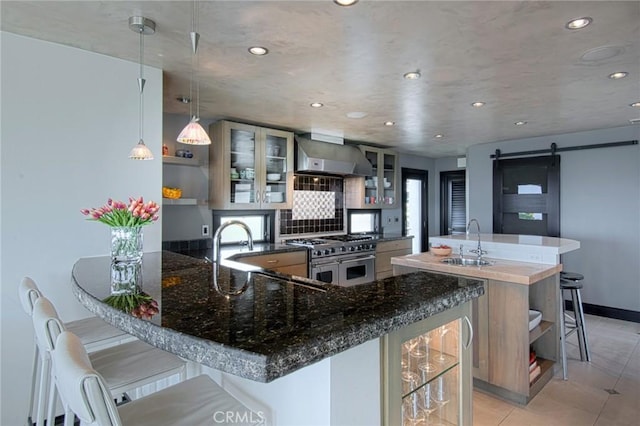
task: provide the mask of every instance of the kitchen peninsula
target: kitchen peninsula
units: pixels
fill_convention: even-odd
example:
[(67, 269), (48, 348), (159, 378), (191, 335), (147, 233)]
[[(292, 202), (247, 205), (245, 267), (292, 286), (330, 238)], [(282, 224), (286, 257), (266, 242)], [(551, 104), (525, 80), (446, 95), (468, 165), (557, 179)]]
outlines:
[[(488, 266), (460, 266), (443, 263), (444, 256), (436, 256), (430, 252), (391, 258), (395, 275), (421, 270), (451, 274), (455, 276), (487, 280), (485, 294), (472, 302), (473, 322), (476, 338), (473, 344), (473, 367), (474, 383), (476, 387), (521, 404), (527, 404), (553, 376), (554, 368), (559, 360), (560, 318), (560, 305), (559, 274), (562, 270), (559, 255), (581, 247), (578, 241), (558, 238), (522, 235), (481, 234), (482, 250), (488, 251), (484, 259), (490, 262)], [(477, 235), (442, 236), (429, 238), (432, 245), (448, 245), (454, 250), (448, 257), (459, 258), (461, 253), (468, 258), (477, 258), (469, 250), (477, 248), (478, 239)], [(534, 352), (541, 369), (540, 376), (529, 378), (530, 351)], [(543, 313), (541, 323), (533, 328), (529, 328), (529, 309)]]
[[(222, 383), (230, 383), (269, 405), (276, 413), (279, 424), (380, 424), (383, 384), (381, 380), (381, 343), (388, 335), (430, 320), (456, 313), (484, 292), (483, 282), (423, 272), (398, 276), (351, 287), (341, 287), (269, 272), (255, 266), (225, 260), (216, 268), (206, 261), (168, 252), (144, 253), (142, 271), (142, 290), (158, 302), (160, 312), (148, 320), (137, 318), (102, 302), (110, 293), (110, 257), (82, 258), (74, 265), (72, 285), (74, 293), (85, 307), (108, 322), (153, 345), (214, 369), (223, 378)], [(459, 338), (470, 340), (469, 334), (460, 327)]]

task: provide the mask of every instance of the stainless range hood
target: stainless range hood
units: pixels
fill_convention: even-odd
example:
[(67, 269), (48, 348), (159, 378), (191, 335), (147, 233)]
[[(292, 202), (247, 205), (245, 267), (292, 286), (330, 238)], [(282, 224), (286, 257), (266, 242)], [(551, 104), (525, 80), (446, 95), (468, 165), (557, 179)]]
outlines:
[(366, 176), (372, 174), (372, 166), (359, 149), (354, 146), (326, 142), (312, 139), (311, 135), (307, 134), (303, 135), (296, 135), (296, 172), (323, 173), (341, 175), (355, 175)]

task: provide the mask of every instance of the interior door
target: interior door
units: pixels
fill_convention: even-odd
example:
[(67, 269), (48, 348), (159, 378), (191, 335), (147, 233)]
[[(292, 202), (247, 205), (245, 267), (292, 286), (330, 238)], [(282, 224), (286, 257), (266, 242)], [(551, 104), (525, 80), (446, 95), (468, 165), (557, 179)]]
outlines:
[(412, 253), (419, 253), (428, 251), (428, 226), (427, 205), (428, 201), (427, 182), (428, 176), (426, 170), (402, 168), (402, 207), (403, 235), (413, 235), (412, 246)]
[(440, 178), (441, 186), (440, 195), (441, 199), (440, 208), (441, 213), (440, 228), (440, 235), (447, 235), (462, 234), (466, 232), (466, 172), (463, 170), (457, 171), (441, 172)]
[(493, 185), (493, 233), (537, 235), (559, 237), (560, 233), (560, 156), (556, 155), (505, 160), (498, 159), (494, 160)]

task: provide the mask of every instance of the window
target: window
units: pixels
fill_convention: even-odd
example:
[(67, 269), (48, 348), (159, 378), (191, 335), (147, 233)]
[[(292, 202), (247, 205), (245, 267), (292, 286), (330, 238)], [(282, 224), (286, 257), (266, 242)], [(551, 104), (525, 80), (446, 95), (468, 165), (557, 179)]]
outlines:
[[(247, 212), (239, 211), (214, 211), (213, 216), (213, 224), (216, 229), (221, 225), (232, 220), (238, 220), (245, 223), (249, 227), (254, 242), (271, 242), (271, 231), (274, 225), (274, 216), (273, 212), (261, 212), (251, 211)], [(247, 241), (247, 236), (244, 230), (238, 226), (229, 226), (221, 233), (221, 244), (239, 244)]]
[(358, 210), (354, 211), (349, 211), (348, 216), (348, 233), (378, 233), (380, 228), (380, 212), (376, 210)]

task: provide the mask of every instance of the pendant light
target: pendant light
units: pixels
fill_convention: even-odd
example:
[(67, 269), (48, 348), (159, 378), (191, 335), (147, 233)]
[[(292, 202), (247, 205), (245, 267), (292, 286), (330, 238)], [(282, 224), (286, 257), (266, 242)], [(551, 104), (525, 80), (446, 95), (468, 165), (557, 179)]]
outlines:
[(139, 143), (129, 152), (129, 158), (136, 160), (153, 160), (154, 156), (150, 149), (145, 144), (143, 138), (144, 97), (144, 86), (146, 81), (143, 76), (144, 35), (151, 35), (155, 33), (155, 22), (143, 17), (135, 16), (129, 18), (129, 28), (133, 31), (139, 33), (139, 43), (140, 49), (138, 86), (140, 95), (139, 98)]
[(196, 31), (196, 1), (194, 1), (192, 7), (192, 30), (190, 33), (190, 37), (192, 52), (192, 59), (191, 74), (189, 90), (189, 95), (192, 100), (193, 83), (194, 75), (196, 73), (196, 114), (192, 116), (192, 103), (190, 103), (190, 109), (189, 113), (191, 117), (190, 121), (177, 137), (177, 141), (184, 144), (199, 145), (210, 145), (211, 141), (206, 131), (199, 123), (199, 79), (197, 73), (194, 69), (197, 68), (197, 52), (200, 35)]

